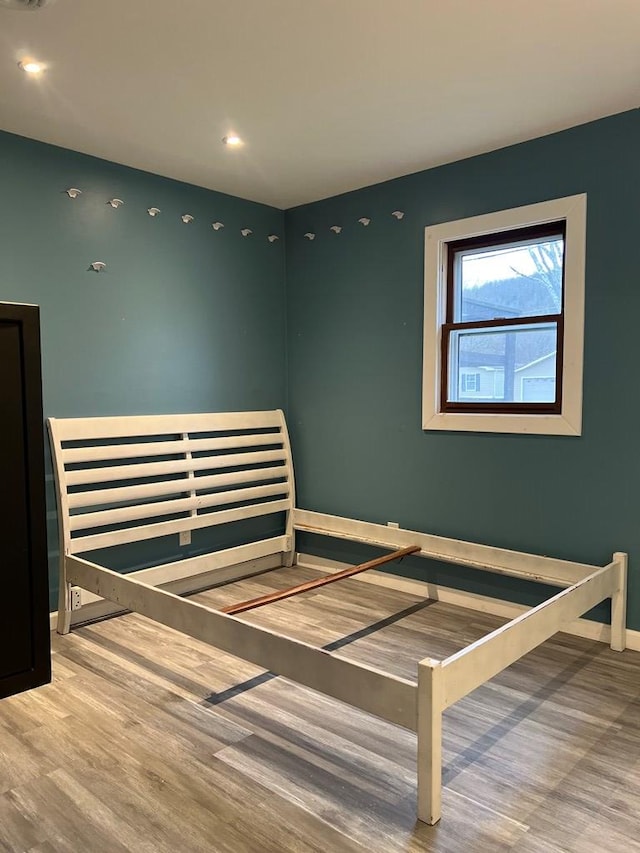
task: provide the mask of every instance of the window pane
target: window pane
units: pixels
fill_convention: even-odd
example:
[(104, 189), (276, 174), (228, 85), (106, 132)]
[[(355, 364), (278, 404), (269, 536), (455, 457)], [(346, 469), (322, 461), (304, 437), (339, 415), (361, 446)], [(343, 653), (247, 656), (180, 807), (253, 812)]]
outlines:
[(552, 323), (541, 325), (492, 330), (465, 330), (452, 332), (449, 339), (450, 351), (449, 355), (450, 373), (447, 400), (453, 402), (554, 402), (556, 390), (556, 371), (557, 325)]
[(530, 316), (537, 316), (560, 313), (562, 309), (562, 293), (564, 238), (560, 235), (515, 244), (462, 250), (455, 253), (454, 272), (455, 305), (454, 322), (460, 322)]

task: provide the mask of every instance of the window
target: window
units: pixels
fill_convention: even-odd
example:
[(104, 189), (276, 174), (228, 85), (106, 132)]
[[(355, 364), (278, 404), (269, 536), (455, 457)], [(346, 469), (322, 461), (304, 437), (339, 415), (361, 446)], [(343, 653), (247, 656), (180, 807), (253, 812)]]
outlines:
[[(559, 412), (561, 408), (561, 352), (558, 347), (562, 343), (564, 246), (565, 222), (561, 221), (527, 228), (447, 242), (446, 295), (446, 321), (442, 327), (442, 349), (441, 412)], [(541, 359), (549, 360), (555, 381), (552, 398), (530, 396), (524, 401), (518, 383), (518, 372)], [(480, 389), (479, 374), (463, 373), (479, 367), (493, 372), (494, 384), (487, 384), (486, 393), (472, 401), (464, 400), (464, 391)], [(479, 381), (470, 387), (469, 380), (476, 375)]]
[(423, 428), (435, 429), (579, 435), (581, 430), (585, 226), (586, 222), (586, 196), (580, 195), (426, 228), (425, 275), (425, 324), (423, 394)]
[(480, 391), (480, 373), (470, 373), (460, 372), (460, 395), (470, 392)]

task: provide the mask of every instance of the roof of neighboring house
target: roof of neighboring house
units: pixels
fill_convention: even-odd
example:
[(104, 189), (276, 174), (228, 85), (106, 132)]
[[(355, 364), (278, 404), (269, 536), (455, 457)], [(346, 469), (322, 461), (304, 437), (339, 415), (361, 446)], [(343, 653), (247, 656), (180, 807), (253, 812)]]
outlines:
[(551, 358), (556, 356), (556, 349), (554, 351), (532, 361), (527, 364), (517, 368), (515, 372), (520, 372), (535, 365), (545, 361)]

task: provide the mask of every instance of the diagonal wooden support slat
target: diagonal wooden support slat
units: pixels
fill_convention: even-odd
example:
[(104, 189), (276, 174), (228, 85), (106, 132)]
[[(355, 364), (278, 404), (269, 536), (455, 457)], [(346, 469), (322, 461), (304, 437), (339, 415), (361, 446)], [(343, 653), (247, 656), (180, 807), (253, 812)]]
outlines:
[(331, 574), (282, 590), (221, 608), (221, 612), (229, 614), (236, 614), (287, 598), (309, 590), (329, 584), (401, 558), (421, 550), (420, 545), (411, 545), (395, 551), (389, 554), (349, 568), (336, 573)]

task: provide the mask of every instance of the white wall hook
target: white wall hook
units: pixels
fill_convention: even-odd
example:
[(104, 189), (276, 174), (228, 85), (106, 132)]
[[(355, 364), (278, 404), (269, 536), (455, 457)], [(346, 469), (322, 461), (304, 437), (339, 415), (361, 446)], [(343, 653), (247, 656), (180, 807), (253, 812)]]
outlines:
[(221, 222), (217, 221), (213, 223), (212, 224), (212, 228), (216, 231), (217, 231), (225, 227), (223, 223)]
[(316, 235), (315, 233), (311, 232), (306, 232), (304, 235), (304, 237), (311, 241), (313, 241), (315, 239)]
[(342, 230), (342, 226), (339, 226), (335, 225), (330, 227), (330, 230), (336, 234), (336, 236), (340, 234)]
[(358, 219), (359, 223), (366, 227), (370, 224), (371, 220), (370, 218), (366, 217), (362, 217)]
[(108, 203), (111, 207), (116, 209), (120, 207), (120, 206), (124, 204), (124, 201), (118, 198), (113, 198), (108, 201)]
[(78, 196), (82, 194), (82, 192), (80, 189), (71, 187), (66, 190), (65, 189), (66, 194), (72, 199), (74, 199), (78, 197)]
[(185, 214), (181, 216), (183, 223), (188, 224), (194, 221), (194, 217), (190, 214)]
[(253, 233), (251, 229), (247, 228), (244, 228), (240, 230), (243, 237), (246, 237), (252, 234)]
[(397, 210), (392, 212), (392, 216), (393, 216), (398, 220), (402, 220), (405, 215), (402, 211)]
[(106, 263), (101, 261), (95, 261), (90, 264), (90, 268), (94, 271), (99, 273), (103, 271), (106, 267)]
[(156, 217), (160, 212), (161, 214), (161, 210), (156, 207), (151, 207), (147, 209), (148, 214), (152, 217)]
[(267, 236), (267, 238), (270, 243), (272, 243), (280, 239), (278, 235), (272, 234)]

